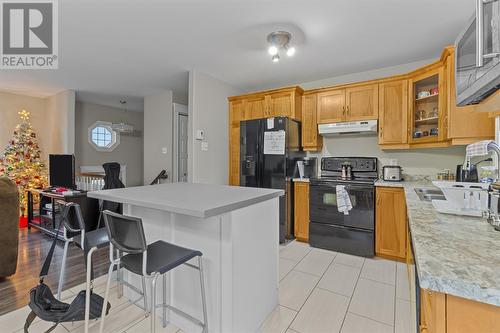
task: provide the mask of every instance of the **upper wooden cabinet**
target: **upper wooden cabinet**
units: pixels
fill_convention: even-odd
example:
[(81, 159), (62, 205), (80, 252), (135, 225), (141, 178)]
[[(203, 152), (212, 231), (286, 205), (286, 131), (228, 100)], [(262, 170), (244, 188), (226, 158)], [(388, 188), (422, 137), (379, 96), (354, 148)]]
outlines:
[(405, 145), (408, 141), (408, 80), (401, 80), (390, 82), (379, 84), (379, 145)]
[(346, 120), (351, 121), (378, 119), (378, 111), (379, 107), (378, 102), (379, 95), (378, 94), (378, 84), (372, 84), (374, 85), (360, 86), (345, 89), (346, 100)]
[(303, 90), (299, 87), (291, 87), (263, 92), (230, 97), (228, 98), (229, 102), (229, 176), (228, 183), (231, 185), (239, 185), (240, 181), (240, 122), (247, 120), (282, 116), (298, 120), (302, 119), (302, 98)]
[[(230, 142), (237, 142), (236, 132), (239, 131), (239, 122), (243, 120), (284, 116), (301, 121), (302, 127), (302, 146), (304, 150), (317, 151), (322, 149), (323, 139), (318, 133), (318, 124), (378, 119), (379, 123), (378, 143), (381, 149), (404, 149), (442, 147), (453, 145), (463, 145), (482, 140), (494, 138), (494, 121), (490, 114), (478, 112), (485, 103), (498, 104), (497, 113), (500, 114), (500, 92), (477, 106), (457, 107), (455, 99), (454, 56), (454, 47), (446, 47), (438, 61), (405, 74), (363, 82), (309, 90), (305, 92), (298, 86), (278, 89), (230, 97)], [(230, 164), (230, 183), (238, 184), (236, 156), (231, 155)], [(240, 142), (237, 148), (230, 146), (230, 154), (236, 154)]]
[(442, 142), (447, 140), (446, 133), (446, 110), (445, 75), (445, 66), (441, 66), (421, 72), (415, 75), (410, 78), (409, 83), (410, 101), (409, 105), (410, 109), (410, 143), (415, 144), (425, 144)]
[(376, 187), (376, 203), (375, 250), (377, 255), (403, 261), (406, 259), (407, 231), (406, 199), (404, 189), (400, 188), (382, 187)]
[(377, 119), (379, 106), (378, 103), (378, 84), (371, 84), (351, 87), (344, 89), (335, 89), (324, 91), (318, 93), (318, 102), (317, 113), (318, 123), (333, 123), (338, 122)]
[(245, 120), (263, 118), (265, 117), (266, 103), (265, 96), (257, 96), (243, 100), (244, 110), (244, 117), (239, 120)]
[(317, 102), (318, 98), (317, 94), (313, 93), (314, 94), (305, 94), (302, 98), (302, 149), (310, 151), (318, 151), (322, 149), (323, 138), (318, 134), (317, 119)]
[(300, 120), (302, 115), (302, 109), (301, 107), (303, 90), (299, 87), (292, 87), (268, 91), (237, 96), (229, 97), (229, 102), (234, 103), (240, 101), (243, 105), (244, 110), (240, 119), (241, 120), (245, 120), (283, 116), (289, 117), (293, 119)]
[(476, 111), (479, 106), (473, 105), (462, 107), (456, 107), (455, 73), (454, 66), (455, 60), (453, 48), (449, 48), (449, 54), (446, 58), (446, 82), (448, 82), (446, 93), (448, 102), (447, 107), (447, 117), (446, 121), (447, 131), (447, 137), (451, 142), (451, 144), (467, 144), (481, 140), (489, 139), (493, 138), (495, 129), (494, 120), (486, 113)]
[(338, 90), (334, 90), (323, 92), (318, 93), (317, 102), (317, 123), (329, 123), (340, 122), (345, 121), (345, 114), (346, 110), (345, 103), (345, 89), (340, 89)]
[(266, 108), (265, 117), (271, 117), (286, 116), (295, 119), (300, 120), (302, 116), (301, 113), (301, 100), (302, 92), (295, 89), (282, 91), (277, 92), (266, 95)]

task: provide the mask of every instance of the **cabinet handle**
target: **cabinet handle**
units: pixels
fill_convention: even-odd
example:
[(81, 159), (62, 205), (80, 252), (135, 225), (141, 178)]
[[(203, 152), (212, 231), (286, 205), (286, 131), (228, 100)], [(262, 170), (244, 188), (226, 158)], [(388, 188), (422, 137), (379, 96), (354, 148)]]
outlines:
[(381, 126), (380, 129), (379, 134), (382, 139), (383, 133), (383, 129)]
[(346, 107), (344, 106), (342, 108), (343, 110), (343, 114), (345, 117), (346, 113)]
[(347, 114), (349, 114), (349, 106), (346, 107), (347, 111)]

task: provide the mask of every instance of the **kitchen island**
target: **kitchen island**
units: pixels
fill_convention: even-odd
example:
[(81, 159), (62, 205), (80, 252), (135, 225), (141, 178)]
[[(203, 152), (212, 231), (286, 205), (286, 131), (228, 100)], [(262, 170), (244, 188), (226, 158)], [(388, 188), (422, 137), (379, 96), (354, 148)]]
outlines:
[[(279, 196), (284, 194), (282, 190), (265, 189), (189, 183), (171, 183), (166, 184), (89, 192), (88, 197), (124, 203), (124, 214), (141, 218), (143, 222), (147, 243), (162, 240), (178, 245), (198, 250), (203, 252), (208, 314), (209, 332), (255, 332), (267, 316), (278, 305), (278, 258)], [(198, 274), (189, 267), (181, 266), (168, 274), (167, 302), (198, 318), (202, 318), (199, 279)], [(181, 316), (167, 312), (168, 320), (186, 332), (199, 332), (199, 328)], [(140, 278), (132, 273), (125, 272), (124, 279), (140, 289)], [(124, 295), (130, 299), (138, 298), (134, 292), (125, 288)], [(158, 288), (157, 301), (161, 300), (162, 290)]]

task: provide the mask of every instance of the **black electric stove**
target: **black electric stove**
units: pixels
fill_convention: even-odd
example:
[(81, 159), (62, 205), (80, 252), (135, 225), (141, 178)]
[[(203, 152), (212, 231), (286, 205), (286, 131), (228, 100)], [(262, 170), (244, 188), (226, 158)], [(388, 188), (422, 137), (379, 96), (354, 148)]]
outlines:
[[(326, 157), (321, 159), (321, 176), (310, 180), (310, 211), (309, 242), (311, 246), (350, 254), (370, 257), (374, 255), (375, 205), (375, 182), (378, 177), (378, 158), (362, 157)], [(339, 185), (344, 187), (348, 192), (352, 206), (347, 215), (338, 211), (337, 202), (337, 189)], [(342, 168), (349, 165), (352, 172), (351, 178), (343, 177)]]

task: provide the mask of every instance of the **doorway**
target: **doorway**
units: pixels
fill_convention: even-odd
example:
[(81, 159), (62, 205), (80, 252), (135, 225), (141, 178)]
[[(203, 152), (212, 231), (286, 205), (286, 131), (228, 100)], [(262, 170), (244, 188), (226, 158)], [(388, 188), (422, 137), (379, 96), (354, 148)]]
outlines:
[(173, 105), (174, 111), (174, 157), (175, 155), (174, 164), (174, 182), (187, 182), (188, 178), (188, 109), (186, 105), (174, 103)]

